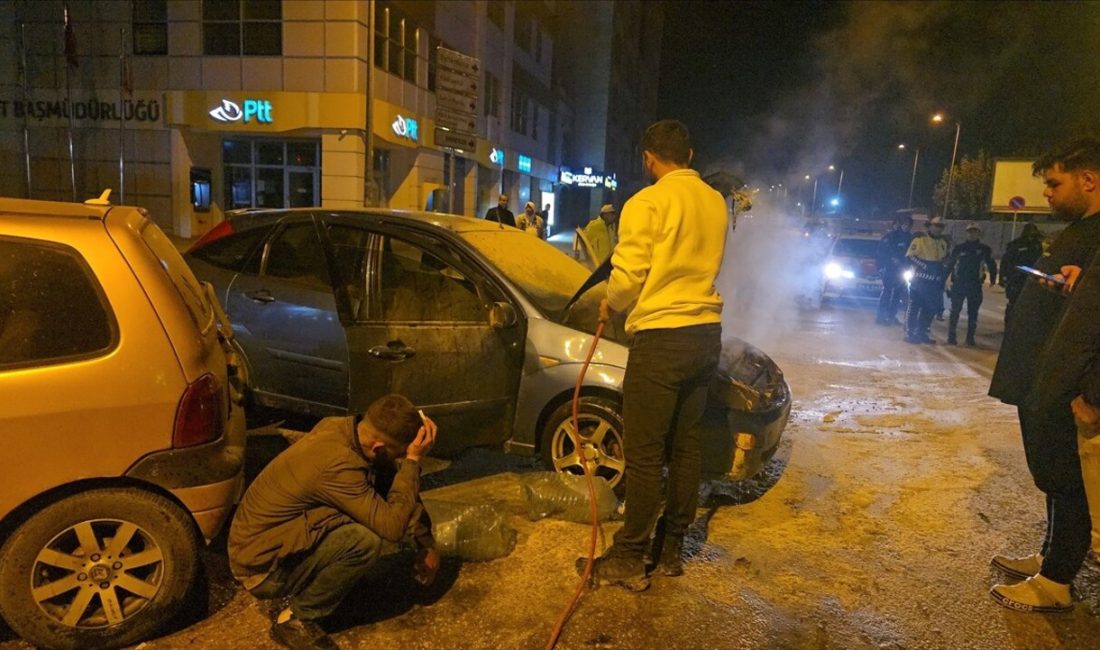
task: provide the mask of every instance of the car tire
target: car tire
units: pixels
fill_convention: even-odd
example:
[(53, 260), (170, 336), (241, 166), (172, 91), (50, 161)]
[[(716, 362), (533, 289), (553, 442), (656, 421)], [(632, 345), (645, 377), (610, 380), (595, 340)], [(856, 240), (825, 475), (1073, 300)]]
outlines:
[[(200, 546), (191, 516), (168, 498), (138, 488), (96, 489), (65, 498), (42, 508), (17, 528), (0, 549), (0, 613), (18, 635), (35, 645), (50, 648), (112, 648), (133, 644), (153, 635), (179, 614), (200, 571)], [(126, 540), (115, 543), (121, 532)], [(78, 613), (73, 606), (83, 604)]]
[[(595, 445), (589, 453), (595, 456), (594, 475), (604, 477), (618, 496), (622, 496), (625, 491), (625, 458), (623, 454), (623, 423), (620, 404), (607, 398), (592, 396), (581, 396), (578, 408), (579, 427), (583, 436), (596, 436)], [(540, 437), (540, 452), (544, 465), (550, 470), (583, 475), (584, 469), (580, 456), (575, 452), (572, 439), (569, 434), (572, 427), (572, 399), (558, 406), (547, 420)]]

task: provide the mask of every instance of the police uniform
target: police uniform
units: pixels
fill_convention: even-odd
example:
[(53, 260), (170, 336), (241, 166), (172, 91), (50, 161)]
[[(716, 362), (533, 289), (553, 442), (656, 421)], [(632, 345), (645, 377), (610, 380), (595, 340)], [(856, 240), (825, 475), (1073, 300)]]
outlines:
[[(975, 345), (975, 337), (979, 308), (983, 299), (982, 288), (985, 278), (985, 270), (988, 269), (991, 284), (995, 283), (997, 275), (997, 267), (990, 247), (978, 241), (968, 240), (955, 247), (950, 256), (947, 269), (952, 285), (948, 293), (951, 300), (951, 307), (948, 325), (948, 344), (956, 344), (956, 330), (964, 300), (967, 305), (967, 322), (966, 345)], [(977, 226), (970, 226), (967, 230), (977, 230)]]
[(906, 341), (912, 343), (932, 343), (927, 333), (934, 315), (943, 308), (941, 293), (945, 277), (944, 261), (948, 252), (948, 243), (944, 237), (934, 237), (926, 233), (913, 238), (905, 255), (913, 265), (914, 276), (910, 284), (909, 301), (906, 317)]

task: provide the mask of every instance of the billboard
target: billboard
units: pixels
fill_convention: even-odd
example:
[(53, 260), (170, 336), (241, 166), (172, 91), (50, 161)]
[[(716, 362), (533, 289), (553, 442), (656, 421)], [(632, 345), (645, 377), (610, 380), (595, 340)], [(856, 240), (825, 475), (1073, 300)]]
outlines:
[(991, 196), (991, 212), (1049, 213), (1049, 206), (1042, 194), (1045, 188), (1042, 179), (1032, 174), (1032, 160), (1017, 160), (999, 159), (994, 161), (995, 166)]

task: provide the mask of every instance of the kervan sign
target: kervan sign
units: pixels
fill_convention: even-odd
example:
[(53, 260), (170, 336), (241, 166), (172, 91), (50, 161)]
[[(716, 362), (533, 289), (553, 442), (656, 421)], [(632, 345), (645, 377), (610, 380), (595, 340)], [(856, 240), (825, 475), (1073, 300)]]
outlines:
[(220, 104), (208, 112), (211, 118), (218, 122), (227, 123), (236, 122), (249, 123), (253, 121), (263, 124), (269, 124), (273, 123), (271, 102), (267, 100), (249, 99), (244, 100), (243, 106), (227, 99), (222, 99)]
[(589, 188), (602, 187), (612, 190), (617, 190), (617, 180), (615, 174), (611, 173), (609, 174), (599, 171), (595, 171), (590, 167), (583, 168), (583, 173), (575, 173), (567, 168), (561, 167), (559, 175), (559, 182), (564, 185), (572, 185)]

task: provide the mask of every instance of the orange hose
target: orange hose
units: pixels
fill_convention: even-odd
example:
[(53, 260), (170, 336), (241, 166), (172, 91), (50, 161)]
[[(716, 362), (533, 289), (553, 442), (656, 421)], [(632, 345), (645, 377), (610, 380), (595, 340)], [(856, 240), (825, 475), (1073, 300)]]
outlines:
[(555, 647), (563, 629), (585, 589), (591, 576), (594, 561), (599, 528), (599, 521), (593, 475), (583, 455), (579, 431), (579, 400), (582, 383), (604, 328), (604, 322), (600, 321), (597, 327), (590, 347), (577, 379), (572, 401), (572, 430), (570, 434), (576, 451), (580, 454), (589, 494), (591, 515), (591, 533), (587, 555), (587, 563), (575, 593), (562, 611), (545, 648), (551, 650)]

